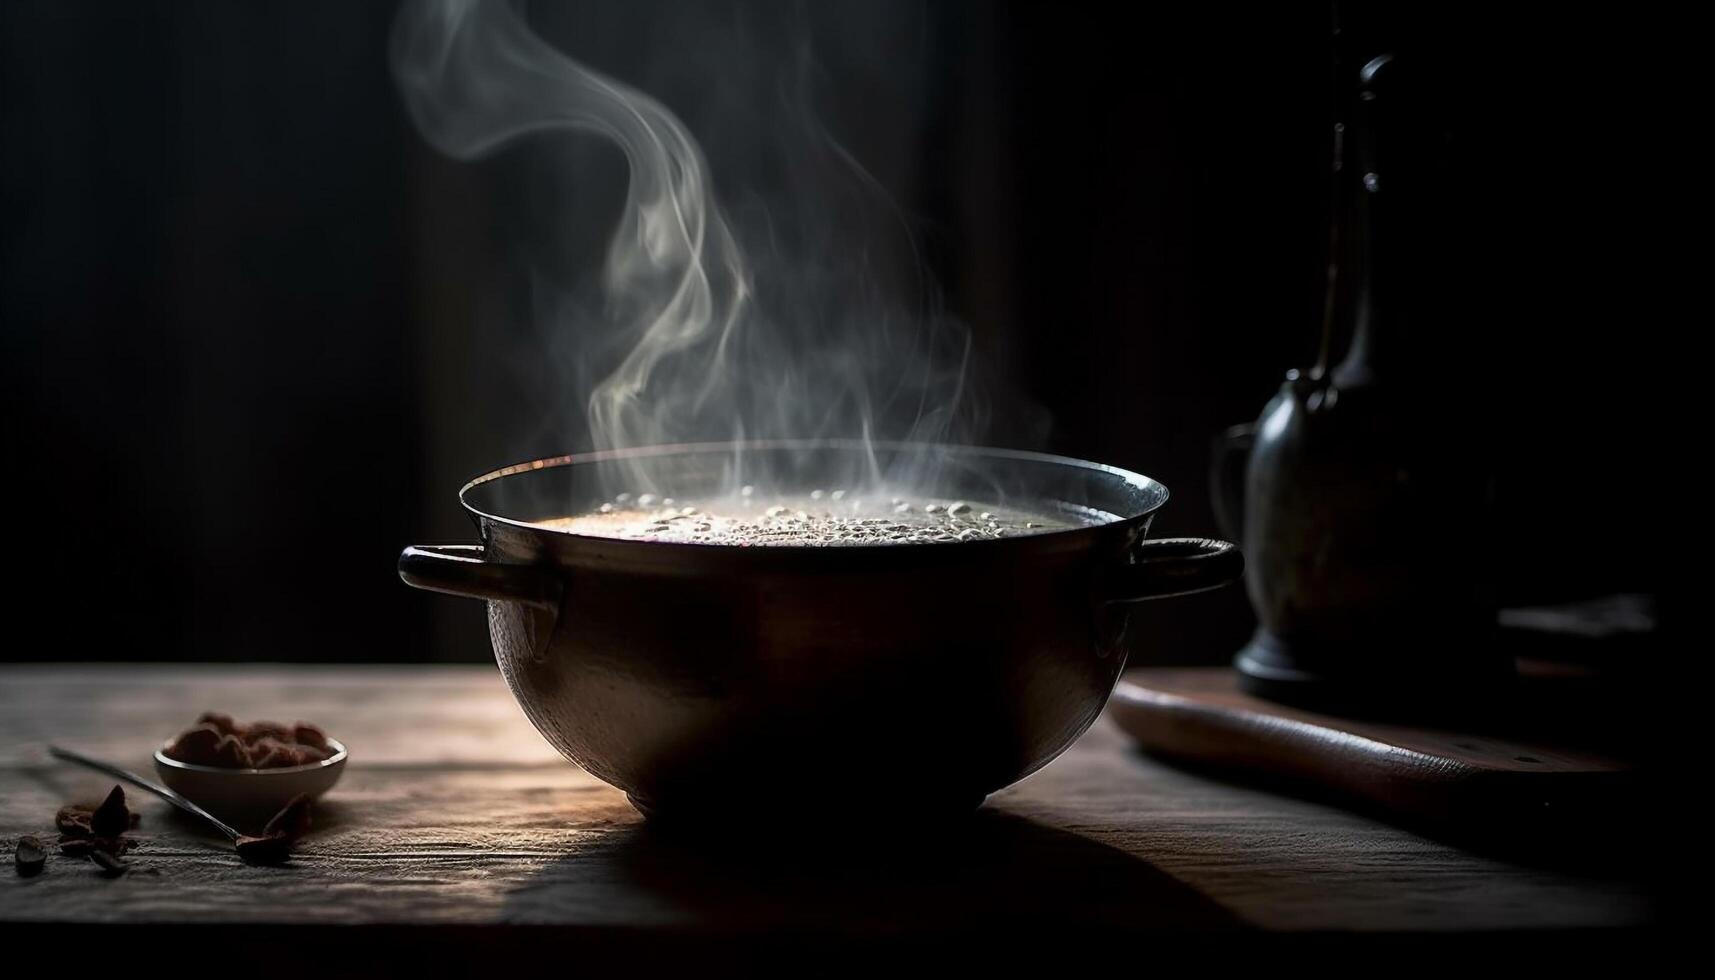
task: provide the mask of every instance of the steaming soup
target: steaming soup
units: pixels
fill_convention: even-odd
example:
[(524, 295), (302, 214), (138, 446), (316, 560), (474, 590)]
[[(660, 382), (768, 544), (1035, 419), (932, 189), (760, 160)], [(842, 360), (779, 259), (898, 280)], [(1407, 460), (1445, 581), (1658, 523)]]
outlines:
[(764, 499), (747, 491), (736, 498), (694, 503), (649, 495), (622, 494), (593, 513), (540, 522), (540, 526), (586, 535), (635, 540), (748, 546), (755, 545), (836, 546), (940, 543), (1013, 537), (1103, 522), (1111, 517), (1092, 513), (1087, 521), (1067, 514), (1050, 514), (958, 500), (888, 496), (861, 499), (838, 491), (815, 491), (804, 495)]

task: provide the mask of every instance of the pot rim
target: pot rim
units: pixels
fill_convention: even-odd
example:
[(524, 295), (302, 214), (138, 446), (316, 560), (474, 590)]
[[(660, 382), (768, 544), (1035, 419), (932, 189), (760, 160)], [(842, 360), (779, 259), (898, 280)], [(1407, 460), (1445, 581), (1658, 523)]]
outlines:
[[(869, 548), (929, 548), (938, 543), (928, 542), (906, 546), (880, 545), (833, 549), (807, 548), (795, 545), (752, 545), (741, 548), (735, 545), (682, 542), (636, 542), (579, 533), (491, 513), (471, 503), (468, 495), (473, 489), (497, 480), (523, 473), (559, 467), (640, 458), (745, 450), (806, 450), (811, 449), (921, 451), (936, 450), (985, 457), (1051, 464), (1111, 475), (1152, 496), (1152, 502), (1142, 510), (1117, 516), (1116, 520), (1092, 526), (1055, 529), (1008, 541), (1052, 539), (1100, 528), (1133, 523), (1149, 517), (1165, 505), (1170, 495), (1168, 487), (1151, 477), (1117, 467), (1076, 458), (1024, 450), (940, 443), (846, 439), (782, 439), (670, 444), (559, 455), (508, 465), (476, 476), (459, 488), (458, 499), (466, 511), (477, 518), (532, 532), (551, 534), (578, 540), (647, 544), (653, 548), (677, 546), (740, 550), (753, 553), (780, 551), (792, 552), (857, 551)], [(943, 543), (965, 546), (1002, 543), (979, 541)]]

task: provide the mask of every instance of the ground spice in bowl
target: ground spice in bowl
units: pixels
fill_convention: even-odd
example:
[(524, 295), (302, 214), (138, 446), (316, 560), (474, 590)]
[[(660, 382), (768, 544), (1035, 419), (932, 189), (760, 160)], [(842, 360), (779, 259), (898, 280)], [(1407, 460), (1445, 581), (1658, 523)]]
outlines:
[(286, 725), (268, 721), (259, 721), (243, 724), (235, 722), (230, 715), (205, 711), (194, 726), (179, 734), (162, 752), (169, 758), (189, 764), (234, 769), (271, 769), (296, 767), (325, 761), (333, 754), (325, 734), (316, 726), (303, 722)]

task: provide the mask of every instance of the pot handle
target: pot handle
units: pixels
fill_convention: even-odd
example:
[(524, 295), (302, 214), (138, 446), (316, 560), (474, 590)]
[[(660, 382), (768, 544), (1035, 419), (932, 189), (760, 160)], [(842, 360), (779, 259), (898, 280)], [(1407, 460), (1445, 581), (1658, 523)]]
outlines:
[(1210, 467), (1210, 481), (1212, 503), (1218, 530), (1225, 536), (1242, 540), (1244, 535), (1245, 515), (1245, 484), (1246, 468), (1257, 438), (1257, 426), (1253, 423), (1230, 427), (1215, 440)]
[(1244, 569), (1244, 556), (1235, 544), (1220, 540), (1201, 538), (1167, 538), (1141, 541), (1135, 548), (1135, 562), (1116, 568), (1108, 587), (1109, 601), (1128, 602), (1195, 593), (1218, 588), (1240, 578)]
[(538, 566), (488, 561), (481, 545), (408, 546), (399, 557), (398, 569), (401, 579), (407, 584), (420, 589), (485, 600), (519, 602), (551, 610), (558, 610), (562, 589), (559, 577)]

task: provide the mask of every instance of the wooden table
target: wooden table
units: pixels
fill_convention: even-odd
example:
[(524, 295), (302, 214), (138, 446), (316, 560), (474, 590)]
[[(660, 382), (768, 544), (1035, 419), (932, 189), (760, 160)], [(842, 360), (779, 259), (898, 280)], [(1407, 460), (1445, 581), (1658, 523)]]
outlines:
[[(530, 728), (492, 667), (30, 666), (0, 666), (0, 837), (51, 833), (53, 813), (64, 802), (98, 798), (113, 781), (48, 759), (41, 744), (50, 739), (146, 772), (151, 747), (209, 707), (246, 717), (315, 720), (349, 744), (353, 756), (343, 781), (317, 812), (317, 829), (285, 868), (243, 867), (226, 844), (146, 797), (132, 872), (116, 881), (100, 877), (93, 865), (55, 855), (39, 878), (3, 875), (0, 922), (21, 923), (372, 924), (378, 936), (430, 925), (412, 940), (493, 934), (493, 925), (553, 925), (556, 931), (514, 930), (514, 940), (558, 948), (567, 938), (619, 952), (785, 935), (802, 940), (1070, 929), (1111, 936), (1233, 929), (1411, 931), (1573, 929), (1648, 925), (1656, 912), (1647, 888), (1625, 875), (1587, 877), (1481, 856), (1318, 803), (1229, 785), (1144, 758), (1105, 720), (1049, 768), (998, 794), (972, 821), (872, 846), (847, 834), (782, 849), (694, 844), (646, 830), (621, 794), (561, 760)], [(886, 792), (880, 772), (853, 774), (853, 792)], [(909, 830), (911, 801), (901, 799), (897, 820)]]

